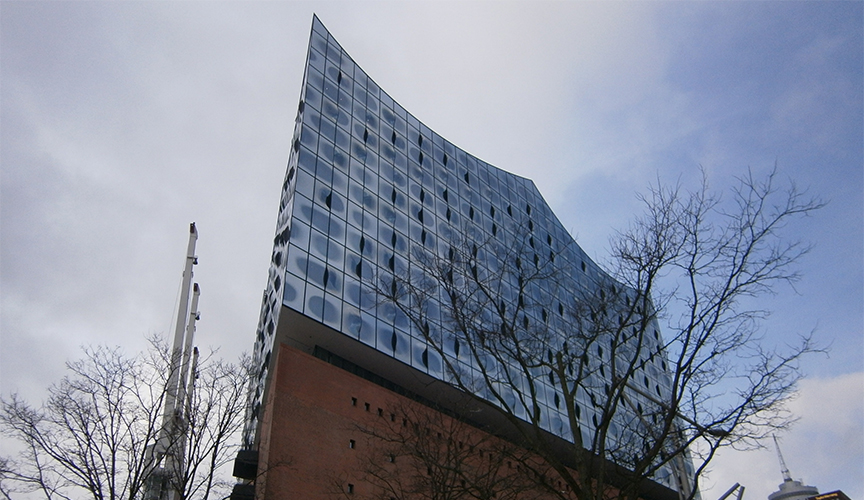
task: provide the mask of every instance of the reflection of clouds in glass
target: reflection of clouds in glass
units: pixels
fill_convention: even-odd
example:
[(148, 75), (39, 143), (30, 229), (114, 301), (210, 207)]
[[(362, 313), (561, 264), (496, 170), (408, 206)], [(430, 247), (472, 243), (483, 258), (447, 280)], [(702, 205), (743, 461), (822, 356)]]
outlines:
[[(531, 180), (505, 172), (471, 155), (430, 130), (377, 87), (315, 20), (304, 92), (313, 98), (302, 103), (295, 133), (300, 139), (292, 150), (284, 197), (297, 197), (289, 223), (297, 227), (289, 239), (287, 273), (283, 304), (435, 377), (446, 379), (456, 373), (442, 371), (444, 361), (402, 310), (376, 296), (371, 282), (396, 295), (402, 278), (436, 286), (430, 266), (437, 257), (453, 262), (465, 260), (465, 270), (475, 279), (486, 279), (514, 266), (522, 273), (555, 265), (558, 279), (517, 283), (508, 277), (498, 283), (502, 310), (519, 311), (519, 327), (531, 332), (532, 325), (550, 329), (544, 338), (523, 338), (524, 347), (548, 354), (563, 348), (563, 333), (573, 330), (571, 303), (583, 290), (613, 283), (572, 240)], [(538, 375), (532, 386), (517, 366), (486, 352), (478, 361), (455, 338), (443, 340), (444, 356), (470, 388), (478, 375), (462, 361), (483, 363), (487, 374), (498, 380), (495, 385), (507, 407), (525, 419), (536, 410), (517, 394), (530, 388), (536, 391), (541, 427), (561, 435), (565, 418), (554, 375)], [(448, 331), (455, 320), (437, 300), (443, 289), (430, 295), (424, 304), (423, 331)], [(266, 314), (261, 321), (257, 356), (262, 362), (273, 348), (274, 334), (265, 326), (277, 320)], [(609, 383), (602, 363), (588, 374), (583, 387), (609, 392)], [(620, 437), (619, 425), (634, 429), (641, 425), (635, 416), (618, 415), (610, 430), (613, 439)], [(646, 390), (661, 389), (653, 355), (644, 378)], [(597, 427), (595, 411), (577, 414), (583, 425)], [(484, 324), (495, 323), (488, 310), (477, 319)], [(551, 317), (546, 306), (557, 303), (558, 316)], [(591, 390), (583, 405), (598, 405)], [(488, 386), (476, 389), (495, 401)], [(449, 272), (447, 280), (469, 278)], [(634, 393), (630, 397), (648, 404), (642, 395)], [(270, 288), (278, 291), (278, 280), (272, 280)]]

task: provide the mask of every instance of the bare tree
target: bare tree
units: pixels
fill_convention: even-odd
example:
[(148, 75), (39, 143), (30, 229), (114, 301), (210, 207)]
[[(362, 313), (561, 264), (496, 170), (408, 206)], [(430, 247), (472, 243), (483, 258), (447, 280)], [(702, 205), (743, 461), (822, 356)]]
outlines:
[(820, 208), (822, 203), (798, 191), (794, 185), (779, 189), (775, 171), (762, 181), (749, 174), (739, 179), (727, 203), (711, 193), (705, 181), (693, 192), (657, 185), (642, 199), (646, 212), (611, 240), (611, 260), (605, 272), (572, 258), (575, 252), (535, 228), (530, 214), (505, 218), (512, 240), (480, 236), (469, 223), (452, 231), (449, 243), (415, 253), (410, 267), (366, 281), (374, 293), (405, 316), (443, 362), (446, 381), (491, 406), (507, 423), (506, 435), (532, 453), (521, 461), (522, 469), (555, 497), (600, 500), (614, 497), (634, 500), (657, 481), (670, 483), (688, 500), (698, 495), (698, 480), (720, 446), (756, 446), (763, 437), (791, 423), (784, 407), (800, 376), (797, 363), (801, 356), (816, 350), (808, 334), (782, 352), (760, 342), (761, 321), (769, 314), (758, 302), (778, 285), (797, 281), (796, 262), (809, 247), (783, 238), (785, 224)]
[(179, 478), (179, 484), (175, 485), (176, 490), (184, 492), (182, 498), (210, 498), (214, 491), (223, 492), (234, 484), (234, 479), (216, 475), (220, 470), (234, 459), (238, 447), (237, 438), (242, 429), (247, 402), (247, 389), (251, 374), (251, 359), (245, 354), (238, 363), (229, 363), (219, 359), (205, 364), (194, 377), (194, 387), (186, 413), (184, 446), (180, 448), (183, 453), (182, 459), (175, 462), (182, 467), (169, 477)]
[[(47, 402), (40, 408), (33, 407), (16, 395), (2, 401), (0, 412), (0, 430), (22, 446), (19, 455), (14, 460), (4, 458), (3, 480), (12, 488), (30, 492), (40, 492), (47, 499), (72, 499), (84, 493), (97, 500), (143, 498), (149, 482), (163, 478), (151, 451), (160, 438), (166, 383), (170, 375), (170, 348), (154, 338), (148, 351), (134, 356), (125, 355), (120, 349), (101, 346), (84, 349), (84, 358), (66, 364), (70, 373), (50, 388)], [(214, 474), (227, 461), (243, 419), (248, 363), (232, 364), (214, 360), (201, 363), (185, 425), (172, 427), (167, 448), (182, 455), (179, 491), (183, 492), (183, 498), (208, 498), (216, 487), (223, 487)]]

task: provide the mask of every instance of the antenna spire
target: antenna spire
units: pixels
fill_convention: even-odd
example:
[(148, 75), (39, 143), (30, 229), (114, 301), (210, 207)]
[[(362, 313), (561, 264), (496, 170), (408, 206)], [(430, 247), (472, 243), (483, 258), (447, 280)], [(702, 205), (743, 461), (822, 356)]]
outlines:
[(783, 475), (784, 481), (792, 481), (791, 475), (782, 455), (776, 435), (772, 435), (781, 467), (781, 474)]

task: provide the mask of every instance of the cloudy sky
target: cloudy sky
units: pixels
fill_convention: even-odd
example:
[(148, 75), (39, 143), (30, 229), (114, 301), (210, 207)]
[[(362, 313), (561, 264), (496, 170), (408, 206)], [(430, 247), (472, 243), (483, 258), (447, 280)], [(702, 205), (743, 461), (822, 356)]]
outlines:
[[(542, 3), (442, 2), (44, 3), (3, 1), (0, 14), (0, 395), (17, 391), (37, 401), (85, 344), (108, 343), (136, 351), (148, 333), (170, 333), (183, 264), (188, 222), (197, 221), (200, 233), (196, 279), (202, 286), (198, 345), (218, 347), (226, 358), (252, 348), (313, 13), (317, 13), (349, 53), (390, 95), (433, 129), (475, 155), (510, 172), (531, 178), (581, 246), (600, 263), (606, 258), (608, 238), (638, 210), (636, 194), (655, 181), (693, 186), (701, 166), (719, 191), (749, 168), (762, 175), (777, 163), (781, 177), (828, 201), (826, 208), (789, 228), (787, 236), (816, 244), (802, 262), (803, 280), (765, 300), (775, 312), (765, 326), (766, 341), (779, 344), (811, 329), (831, 353), (806, 360), (799, 398), (791, 405), (801, 421), (780, 439), (792, 475), (825, 491), (843, 489), (851, 498), (864, 499), (864, 204), (862, 2)], [(703, 494), (713, 500), (736, 481), (747, 486), (746, 499), (764, 500), (782, 479), (773, 449), (746, 453), (726, 452), (716, 462)]]

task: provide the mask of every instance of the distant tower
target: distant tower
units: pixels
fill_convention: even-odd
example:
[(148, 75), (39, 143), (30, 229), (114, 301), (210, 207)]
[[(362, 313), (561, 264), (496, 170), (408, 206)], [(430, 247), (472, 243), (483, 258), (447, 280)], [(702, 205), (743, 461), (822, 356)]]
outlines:
[(800, 481), (793, 480), (782, 456), (776, 437), (775, 435), (774, 440), (779, 460), (784, 481), (779, 486), (778, 490), (768, 496), (768, 500), (805, 500), (818, 494), (818, 489), (813, 486), (806, 486)]

